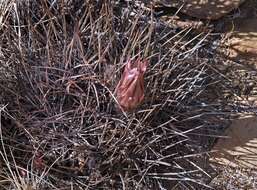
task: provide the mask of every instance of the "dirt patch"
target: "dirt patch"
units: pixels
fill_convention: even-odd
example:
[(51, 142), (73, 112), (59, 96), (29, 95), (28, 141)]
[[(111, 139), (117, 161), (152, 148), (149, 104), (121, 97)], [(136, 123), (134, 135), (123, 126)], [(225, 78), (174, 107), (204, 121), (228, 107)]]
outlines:
[(212, 186), (215, 190), (232, 190), (230, 189), (237, 190), (255, 190), (257, 187), (256, 188), (257, 173), (256, 171), (249, 169), (244, 169), (236, 168), (238, 169), (228, 167), (222, 168), (220, 168), (219, 171), (221, 172), (219, 176), (218, 176), (211, 182)]
[(231, 126), (227, 129), (226, 134), (228, 138), (224, 138), (220, 139), (213, 149), (215, 152), (211, 160), (225, 166), (240, 167), (249, 168), (253, 168), (257, 169), (257, 117), (252, 116), (250, 117), (246, 117), (237, 119), (232, 122)]
[(218, 0), (188, 0), (184, 1), (178, 0), (173, 1), (167, 0), (158, 0), (157, 2), (162, 4), (166, 6), (175, 7), (180, 9), (181, 7), (181, 12), (182, 12), (191, 16), (194, 17), (202, 19), (209, 19), (214, 20), (218, 19), (222, 17), (234, 9), (238, 7), (241, 3), (245, 1), (246, 0), (229, 0), (231, 1), (226, 0), (222, 1)]
[(257, 18), (252, 18), (248, 19), (244, 18), (240, 18), (231, 23), (231, 30), (234, 30), (231, 35), (232, 35), (228, 42), (229, 51), (228, 52), (229, 57), (233, 59), (242, 60), (242, 59), (247, 60), (247, 61), (252, 63), (252, 64), (255, 68), (257, 67), (256, 63), (257, 57)]
[(216, 26), (217, 31), (223, 33), (227, 39), (224, 43), (224, 54), (230, 59), (234, 61), (240, 61), (246, 65), (250, 65), (256, 69), (257, 51), (257, 1), (250, 0), (245, 2), (242, 6), (240, 6), (237, 13), (233, 15), (228, 15), (223, 20), (219, 21), (219, 25)]

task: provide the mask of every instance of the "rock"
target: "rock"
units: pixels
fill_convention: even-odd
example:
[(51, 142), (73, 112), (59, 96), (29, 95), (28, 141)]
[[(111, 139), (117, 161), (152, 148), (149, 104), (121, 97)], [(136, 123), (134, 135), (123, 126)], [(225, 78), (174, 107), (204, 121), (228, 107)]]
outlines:
[(226, 133), (229, 138), (223, 138), (219, 139), (215, 146), (214, 145), (213, 151), (218, 151), (211, 154), (211, 162), (217, 163), (225, 166), (245, 168), (257, 169), (257, 116), (250, 116), (252, 117), (247, 117), (236, 119), (238, 120), (233, 121), (231, 125), (226, 132)]
[[(169, 7), (175, 7), (179, 9), (181, 8), (181, 10), (180, 11), (190, 16), (202, 19), (209, 19), (214, 20), (218, 19), (222, 17), (234, 9), (239, 7), (238, 6), (246, 0), (183, 0), (185, 1), (180, 0), (155, 0), (156, 2)], [(183, 2), (185, 2), (184, 5), (183, 7)]]

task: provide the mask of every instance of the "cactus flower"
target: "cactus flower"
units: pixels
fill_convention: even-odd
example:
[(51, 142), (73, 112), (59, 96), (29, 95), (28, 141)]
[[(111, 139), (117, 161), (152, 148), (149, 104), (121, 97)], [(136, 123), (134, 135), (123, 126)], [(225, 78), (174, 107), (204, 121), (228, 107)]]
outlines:
[(134, 109), (140, 104), (141, 104), (144, 98), (144, 74), (146, 70), (148, 63), (146, 60), (140, 61), (140, 59), (137, 59), (137, 60), (133, 62), (130, 60), (126, 63), (124, 71), (120, 80), (116, 88), (117, 98), (118, 102), (122, 108), (126, 111), (130, 111)]

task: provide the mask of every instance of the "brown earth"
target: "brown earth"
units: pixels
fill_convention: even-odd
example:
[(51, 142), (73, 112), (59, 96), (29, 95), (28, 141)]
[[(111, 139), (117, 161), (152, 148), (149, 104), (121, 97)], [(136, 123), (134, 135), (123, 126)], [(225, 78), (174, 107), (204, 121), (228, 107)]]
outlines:
[(214, 147), (213, 150), (218, 152), (213, 153), (211, 160), (225, 166), (237, 167), (246, 168), (257, 169), (257, 117), (252, 116), (244, 117), (233, 121), (231, 125), (226, 132), (227, 138), (221, 138), (218, 142)]
[[(224, 135), (228, 137), (219, 139), (212, 150), (217, 152), (212, 153), (210, 161), (214, 163), (219, 169), (219, 175), (213, 180), (212, 185), (215, 187), (223, 187), (220, 189), (256, 189), (257, 169), (257, 118), (256, 114), (250, 115), (244, 115), (232, 121), (230, 126), (226, 131)], [(222, 26), (220, 31), (226, 38), (223, 51), (229, 59), (241, 66), (239, 67), (247, 66), (247, 70), (237, 71), (245, 74), (250, 72), (252, 73), (256, 72), (257, 66), (257, 0), (249, 0), (239, 7), (239, 14), (235, 15), (232, 17), (227, 16), (225, 19), (221, 20)], [(252, 91), (249, 95), (242, 96), (242, 104), (249, 106), (256, 110), (257, 106), (257, 97), (256, 92)]]
[(187, 0), (183, 1), (179, 0), (156, 0), (156, 2), (161, 4), (165, 6), (172, 7), (181, 8), (181, 12), (186, 14), (190, 16), (202, 19), (206, 19), (215, 20), (220, 18), (224, 16), (231, 11), (236, 8), (243, 2), (246, 0)]

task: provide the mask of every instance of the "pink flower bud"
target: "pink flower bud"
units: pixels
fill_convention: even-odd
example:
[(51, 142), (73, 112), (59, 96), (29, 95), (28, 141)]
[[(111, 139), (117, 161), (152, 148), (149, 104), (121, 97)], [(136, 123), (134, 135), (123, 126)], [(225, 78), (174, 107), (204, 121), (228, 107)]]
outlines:
[(142, 61), (141, 62), (138, 58), (135, 62), (131, 62), (131, 60), (128, 60), (121, 78), (116, 88), (118, 102), (122, 108), (126, 111), (130, 111), (135, 108), (140, 104), (141, 104), (144, 98), (144, 74), (146, 70), (148, 63), (146, 60)]

